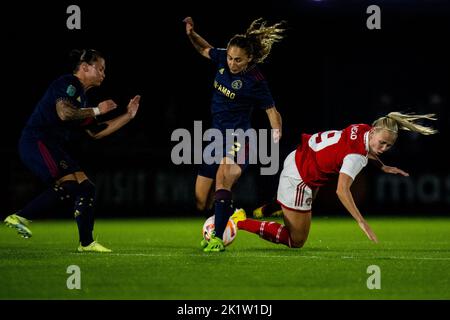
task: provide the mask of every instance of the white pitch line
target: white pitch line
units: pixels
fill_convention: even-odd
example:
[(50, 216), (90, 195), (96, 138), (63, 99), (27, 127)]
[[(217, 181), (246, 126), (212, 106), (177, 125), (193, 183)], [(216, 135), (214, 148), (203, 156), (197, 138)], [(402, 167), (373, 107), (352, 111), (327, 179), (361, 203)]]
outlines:
[[(244, 258), (248, 257), (255, 258), (293, 258), (316, 259), (328, 259), (332, 260), (339, 259), (374, 259), (372, 260), (381, 259), (404, 260), (435, 260), (450, 261), (450, 257), (417, 257), (395, 256), (366, 257), (362, 256), (344, 256), (336, 257), (322, 256), (282, 255), (245, 255), (241, 256), (233, 255), (232, 257)], [(109, 253), (108, 256), (112, 255), (119, 256), (132, 256), (155, 257), (171, 257), (188, 256), (197, 257), (201, 256), (203, 257), (206, 255), (198, 254), (161, 254), (139, 253)], [(70, 253), (76, 255), (81, 255), (78, 253)]]
[(404, 257), (390, 256), (370, 257), (361, 257), (345, 256), (340, 257), (343, 259), (358, 259), (362, 258), (379, 259), (391, 259), (396, 260), (394, 259), (403, 260), (448, 260), (446, 261), (450, 260), (450, 257), (440, 257), (442, 258), (436, 257)]

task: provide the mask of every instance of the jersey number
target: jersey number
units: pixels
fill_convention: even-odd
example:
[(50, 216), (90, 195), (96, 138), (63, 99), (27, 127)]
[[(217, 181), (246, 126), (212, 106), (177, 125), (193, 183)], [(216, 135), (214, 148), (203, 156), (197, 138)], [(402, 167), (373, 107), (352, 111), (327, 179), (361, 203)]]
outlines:
[(329, 146), (337, 143), (341, 137), (342, 131), (332, 130), (328, 131), (326, 131), (321, 133), (317, 133), (311, 136), (308, 142), (310, 148), (316, 152), (317, 152)]

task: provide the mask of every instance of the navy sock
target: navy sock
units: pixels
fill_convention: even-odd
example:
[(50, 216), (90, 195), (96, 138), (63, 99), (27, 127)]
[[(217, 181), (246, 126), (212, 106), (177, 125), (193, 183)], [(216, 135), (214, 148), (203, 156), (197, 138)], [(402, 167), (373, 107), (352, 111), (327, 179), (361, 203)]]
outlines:
[(83, 205), (82, 200), (80, 206), (80, 201), (84, 194), (82, 189), (77, 181), (64, 181), (59, 187), (59, 190), (63, 190), (66, 195), (65, 197), (71, 202), (69, 207), (72, 212), (74, 212), (74, 217), (76, 221), (78, 230), (79, 237), (79, 241), (85, 246), (93, 242), (91, 232), (89, 232), (89, 220), (86, 214), (82, 214), (83, 210)]
[(216, 191), (215, 196), (215, 235), (219, 238), (223, 239), (223, 234), (229, 219), (233, 212), (232, 194), (230, 190), (221, 189)]
[(79, 240), (82, 246), (86, 246), (93, 242), (93, 239), (92, 232), (89, 232), (89, 222), (85, 215), (79, 213), (79, 211), (75, 211), (75, 219), (77, 223), (79, 235)]
[[(67, 202), (71, 200), (70, 194), (62, 186), (54, 185), (43, 192), (24, 207), (24, 208), (17, 213), (21, 216), (31, 220), (36, 217), (54, 210), (58, 206), (60, 206), (63, 202)], [(77, 184), (76, 182), (72, 182), (73, 184)], [(70, 181), (65, 183), (67, 184), (71, 182)]]
[(93, 242), (93, 238), (94, 218), (93, 214), (95, 197), (95, 187), (89, 180), (85, 180), (80, 184), (78, 186), (78, 195), (75, 201), (74, 214), (78, 226), (79, 234), (80, 241), (82, 246), (86, 246)]

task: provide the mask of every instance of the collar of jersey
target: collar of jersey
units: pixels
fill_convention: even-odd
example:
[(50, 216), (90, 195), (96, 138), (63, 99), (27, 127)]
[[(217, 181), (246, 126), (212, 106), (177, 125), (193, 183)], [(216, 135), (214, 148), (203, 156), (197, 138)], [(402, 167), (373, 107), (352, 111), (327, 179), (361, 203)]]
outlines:
[(239, 73), (241, 74), (242, 74), (242, 75), (247, 73), (253, 70), (256, 66), (256, 64), (253, 64), (245, 70)]
[(369, 131), (367, 131), (364, 135), (364, 142), (366, 151), (369, 152), (369, 143), (368, 139)]

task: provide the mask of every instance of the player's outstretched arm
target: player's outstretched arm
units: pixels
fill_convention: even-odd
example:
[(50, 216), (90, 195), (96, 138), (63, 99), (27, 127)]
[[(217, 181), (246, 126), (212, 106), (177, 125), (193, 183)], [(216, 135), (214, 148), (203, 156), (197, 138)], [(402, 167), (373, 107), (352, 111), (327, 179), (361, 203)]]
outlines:
[(112, 100), (107, 100), (101, 103), (95, 108), (76, 108), (69, 100), (63, 99), (59, 99), (56, 103), (56, 111), (59, 118), (63, 121), (78, 120), (93, 117), (104, 114), (116, 108), (117, 104)]
[(381, 170), (386, 173), (395, 174), (399, 174), (403, 176), (408, 177), (409, 175), (410, 174), (396, 167), (388, 166), (383, 163), (379, 157), (373, 154), (369, 154), (369, 159), (373, 160), (372, 162)]
[(410, 174), (396, 167), (394, 167), (383, 165), (381, 168), (382, 171), (386, 173), (395, 174), (399, 174), (403, 176), (408, 177), (409, 175)]
[(365, 220), (359, 211), (354, 201), (350, 188), (354, 180), (348, 175), (344, 173), (339, 174), (337, 190), (336, 192), (340, 201), (358, 223), (359, 226), (367, 236), (368, 238), (376, 243), (378, 243), (377, 237)]
[(209, 52), (210, 49), (214, 47), (209, 44), (209, 43), (194, 31), (194, 23), (192, 18), (191, 17), (187, 17), (182, 21), (185, 23), (186, 29), (186, 33), (195, 49), (203, 56), (209, 59), (210, 59)]
[(278, 143), (281, 138), (282, 134), (282, 119), (281, 115), (277, 110), (275, 106), (272, 107), (267, 109), (266, 108), (266, 113), (270, 122), (271, 126), (273, 130), (273, 142)]
[(137, 95), (131, 99), (127, 107), (127, 112), (113, 119), (107, 121), (101, 124), (106, 124), (106, 128), (101, 131), (94, 133), (90, 130), (86, 130), (91, 137), (95, 139), (100, 139), (105, 137), (120, 129), (135, 117), (138, 110), (141, 96)]

